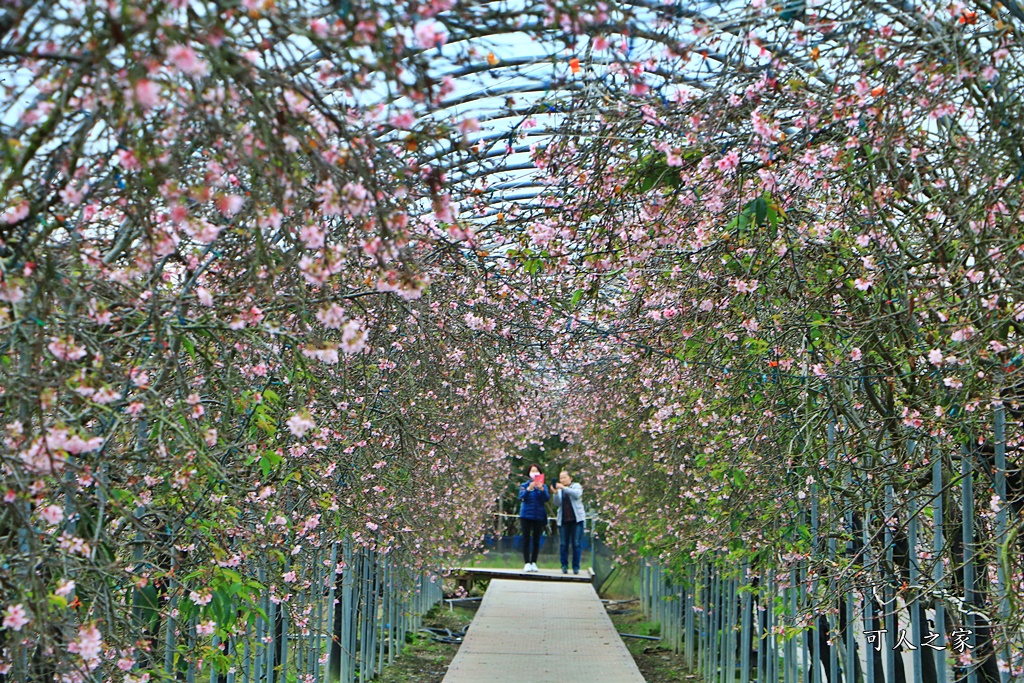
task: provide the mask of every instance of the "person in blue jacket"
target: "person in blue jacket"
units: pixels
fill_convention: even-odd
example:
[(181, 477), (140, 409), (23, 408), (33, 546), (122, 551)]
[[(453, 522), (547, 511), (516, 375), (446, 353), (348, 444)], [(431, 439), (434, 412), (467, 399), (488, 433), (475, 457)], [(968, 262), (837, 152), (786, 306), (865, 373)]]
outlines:
[(536, 562), (539, 550), (540, 537), (547, 524), (547, 513), (544, 504), (549, 500), (550, 496), (541, 478), (543, 474), (541, 468), (536, 464), (531, 464), (529, 471), (529, 480), (520, 485), (519, 496), (521, 501), (520, 518), (522, 533), (524, 563), (524, 572), (539, 572)]

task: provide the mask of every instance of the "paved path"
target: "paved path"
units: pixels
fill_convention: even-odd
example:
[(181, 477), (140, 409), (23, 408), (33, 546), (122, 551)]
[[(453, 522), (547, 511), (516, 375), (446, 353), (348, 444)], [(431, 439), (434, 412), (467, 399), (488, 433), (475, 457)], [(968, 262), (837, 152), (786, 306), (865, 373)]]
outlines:
[(584, 583), (553, 582), (493, 579), (443, 682), (448, 683), (645, 683), (643, 678), (609, 618), (592, 585)]

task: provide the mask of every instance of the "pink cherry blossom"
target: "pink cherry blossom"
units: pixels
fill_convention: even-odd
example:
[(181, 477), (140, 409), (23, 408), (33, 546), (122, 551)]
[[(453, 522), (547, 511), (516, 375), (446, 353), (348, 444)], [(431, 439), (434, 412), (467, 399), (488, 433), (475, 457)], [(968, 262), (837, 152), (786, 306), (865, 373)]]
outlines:
[(434, 20), (425, 20), (417, 23), (414, 29), (414, 32), (418, 45), (423, 48), (429, 48), (438, 47), (446, 43), (448, 35), (444, 27)]
[(731, 283), (738, 293), (742, 294), (745, 293), (751, 293), (756, 292), (758, 285), (758, 280), (753, 280), (749, 282), (736, 279)]
[(297, 438), (301, 438), (311, 429), (315, 428), (315, 423), (308, 411), (303, 410), (295, 413), (288, 419), (286, 423), (291, 433)]
[(31, 621), (22, 603), (8, 606), (4, 611), (3, 616), (2, 628), (9, 629), (15, 631), (19, 631)]
[(18, 285), (10, 283), (0, 283), (0, 301), (6, 301), (12, 304), (16, 304), (24, 298), (24, 290)]
[(326, 364), (333, 365), (339, 362), (338, 348), (337, 345), (328, 345), (324, 348), (308, 347), (303, 348), (302, 352), (305, 356), (316, 359)]
[(245, 198), (240, 195), (232, 194), (222, 196), (218, 201), (218, 207), (222, 213), (228, 216), (233, 216), (241, 211), (245, 203)]
[(345, 321), (345, 313), (343, 308), (337, 304), (331, 304), (331, 305), (320, 309), (316, 315), (317, 319), (326, 327), (330, 329), (339, 329)]
[(389, 122), (396, 128), (407, 130), (411, 129), (415, 123), (415, 116), (412, 111), (407, 110), (394, 115), (390, 118)]
[(310, 29), (317, 37), (322, 39), (328, 37), (329, 29), (327, 22), (323, 18), (319, 17), (310, 21)]
[(143, 78), (136, 82), (133, 88), (134, 100), (140, 107), (146, 110), (153, 109), (161, 105), (160, 88), (156, 82)]
[(193, 76), (204, 76), (208, 73), (209, 65), (199, 57), (195, 50), (188, 46), (184, 45), (174, 45), (168, 49), (167, 54), (168, 60), (172, 63), (175, 68), (184, 73)]
[(29, 202), (22, 200), (12, 205), (8, 206), (0, 217), (0, 222), (11, 224), (19, 222), (28, 216), (30, 209)]
[(65, 428), (51, 428), (46, 435), (46, 447), (52, 452), (63, 451), (72, 454), (79, 454), (99, 449), (105, 441), (99, 436), (84, 440), (78, 433), (71, 433)]
[(64, 516), (63, 508), (57, 505), (49, 505), (40, 509), (39, 513), (46, 523), (52, 526), (58, 524), (63, 520)]
[(481, 130), (481, 126), (479, 120), (474, 117), (464, 117), (457, 125), (458, 128), (461, 134), (465, 136), (472, 132), (475, 132)]
[(86, 349), (82, 346), (77, 345), (73, 337), (68, 336), (58, 339), (54, 339), (47, 345), (47, 349), (59, 360), (64, 361), (77, 361), (86, 356)]
[(974, 335), (974, 328), (969, 326), (968, 327), (956, 330), (950, 334), (951, 341), (960, 342), (968, 340)]
[(342, 337), (340, 347), (347, 354), (354, 354), (362, 352), (366, 347), (366, 343), (368, 336), (367, 330), (363, 329), (363, 324), (361, 320), (353, 319), (345, 323), (342, 329)]
[(306, 225), (300, 231), (300, 238), (307, 249), (318, 249), (323, 247), (325, 243), (325, 233), (318, 225)]
[(101, 387), (91, 396), (91, 400), (96, 403), (103, 405), (115, 402), (121, 400), (122, 394), (109, 387)]
[(190, 591), (189, 595), (189, 599), (197, 605), (202, 606), (208, 605), (212, 601), (213, 595), (211, 591), (207, 590), (202, 592)]
[(68, 645), (68, 651), (79, 654), (86, 663), (90, 670), (95, 668), (99, 665), (102, 652), (103, 639), (101, 634), (95, 623), (90, 623), (80, 627), (77, 639)]

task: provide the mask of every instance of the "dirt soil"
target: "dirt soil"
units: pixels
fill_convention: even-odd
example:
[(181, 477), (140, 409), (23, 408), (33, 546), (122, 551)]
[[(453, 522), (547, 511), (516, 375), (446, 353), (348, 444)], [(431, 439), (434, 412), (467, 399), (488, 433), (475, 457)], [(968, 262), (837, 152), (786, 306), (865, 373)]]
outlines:
[[(386, 666), (377, 679), (381, 683), (440, 683), (446, 674), (448, 666), (457, 652), (459, 645), (455, 644), (435, 642), (428, 633), (418, 633), (407, 636), (407, 644), (393, 664)], [(457, 607), (452, 612), (443, 604), (434, 609), (424, 617), (423, 627), (447, 628), (454, 632), (462, 631), (471, 621), (476, 610)]]
[[(678, 683), (696, 681), (698, 677), (688, 671), (683, 654), (675, 654), (669, 649), (662, 648), (657, 641), (623, 637), (623, 641), (632, 655), (647, 683)], [(656, 622), (647, 621), (637, 602), (610, 604), (606, 606), (613, 624), (620, 633), (658, 636), (660, 629)]]

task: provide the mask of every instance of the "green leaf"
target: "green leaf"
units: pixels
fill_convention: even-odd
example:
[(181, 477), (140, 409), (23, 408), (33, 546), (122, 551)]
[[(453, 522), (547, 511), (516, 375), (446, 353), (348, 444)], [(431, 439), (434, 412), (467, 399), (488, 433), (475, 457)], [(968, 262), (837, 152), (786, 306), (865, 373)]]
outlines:
[(768, 207), (767, 201), (762, 197), (758, 197), (754, 202), (754, 210), (756, 222), (758, 226), (764, 225), (767, 217)]
[(769, 238), (774, 242), (778, 234), (778, 225), (780, 221), (780, 217), (774, 205), (770, 204), (767, 207), (767, 219), (769, 227)]
[(260, 459), (260, 466), (264, 477), (268, 476), (271, 470), (275, 468), (283, 462), (283, 458), (273, 451), (264, 451), (263, 455)]
[(222, 627), (230, 626), (234, 621), (233, 601), (231, 596), (220, 590), (213, 592), (210, 608), (218, 625)]
[(130, 491), (123, 489), (113, 489), (111, 492), (111, 496), (120, 502), (130, 502), (136, 499), (134, 494)]
[(182, 337), (182, 344), (189, 355), (194, 361), (195, 358), (195, 347), (193, 342), (187, 337)]
[(232, 570), (228, 568), (221, 568), (221, 575), (226, 579), (231, 580), (233, 584), (242, 582), (242, 577), (239, 573)]
[(191, 619), (198, 609), (195, 603), (188, 599), (185, 599), (180, 602), (178, 607), (179, 611), (179, 618), (180, 622), (186, 622)]
[(584, 295), (584, 291), (581, 289), (577, 289), (572, 296), (571, 304), (574, 308), (577, 305)]
[(769, 349), (770, 345), (768, 341), (762, 339), (748, 338), (743, 342), (747, 345), (749, 353), (753, 355), (762, 355)]
[(254, 421), (255, 425), (269, 436), (273, 436), (277, 430), (276, 426), (273, 421), (261, 412)]

